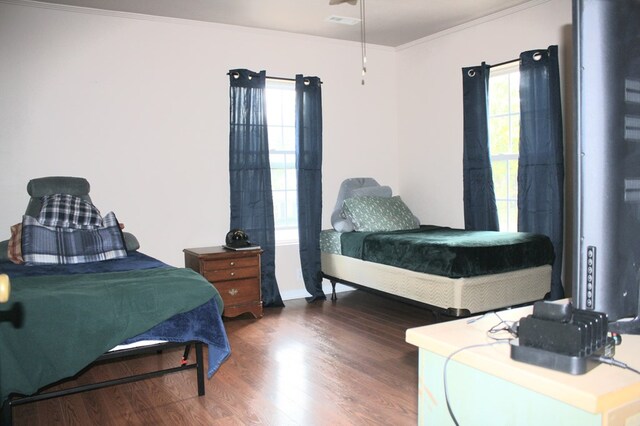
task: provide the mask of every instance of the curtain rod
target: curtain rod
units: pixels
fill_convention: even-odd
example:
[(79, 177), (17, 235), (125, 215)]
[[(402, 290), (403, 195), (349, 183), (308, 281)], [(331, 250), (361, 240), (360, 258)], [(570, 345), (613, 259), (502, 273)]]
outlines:
[[(265, 78), (273, 80), (285, 81), (294, 82), (297, 80), (294, 78), (289, 78), (273, 76), (268, 76), (268, 74)], [(231, 74), (228, 72), (225, 74), (228, 76)], [(320, 81), (320, 84), (322, 84), (322, 81)]]
[(516, 59), (509, 60), (493, 65), (489, 65), (489, 68), (491, 68), (506, 65), (512, 63), (517, 62), (521, 59), (518, 58)]
[(295, 82), (296, 80), (297, 79), (293, 78), (277, 77), (273, 76), (266, 76), (267, 79), (275, 80), (286, 81)]

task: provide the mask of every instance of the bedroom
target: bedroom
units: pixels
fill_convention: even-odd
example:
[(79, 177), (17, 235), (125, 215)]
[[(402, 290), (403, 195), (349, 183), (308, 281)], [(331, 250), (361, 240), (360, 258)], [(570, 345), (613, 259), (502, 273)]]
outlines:
[[(360, 85), (359, 44), (277, 32), (116, 13), (87, 11), (28, 2), (0, 0), (0, 44), (2, 48), (0, 113), (0, 192), (5, 197), (0, 212), (0, 239), (9, 238), (9, 228), (23, 213), (26, 200), (25, 185), (33, 177), (56, 175), (84, 176), (92, 183), (94, 203), (106, 210), (113, 210), (142, 243), (144, 252), (177, 267), (183, 264), (182, 248), (220, 244), (228, 229), (228, 70), (236, 67), (263, 70), (275, 76), (318, 75), (323, 79), (324, 134), (323, 201), (326, 211), (334, 204), (340, 182), (347, 177), (373, 175), (399, 193), (423, 223), (462, 226), (462, 121), (460, 68), (483, 61), (500, 62), (515, 58), (520, 51), (557, 44), (560, 49), (561, 69), (566, 69), (571, 57), (570, 42), (571, 2), (567, 0), (531, 1), (524, 6), (395, 48), (369, 45), (368, 50), (369, 69), (366, 85)], [(297, 246), (279, 246), (276, 259), (279, 287), (285, 300), (307, 295), (298, 277)], [(563, 92), (563, 102), (566, 109), (571, 96)], [(565, 129), (570, 129), (570, 114), (565, 114)], [(329, 214), (323, 214), (325, 228), (330, 227)]]
[[(42, 7), (38, 3), (0, 2), (3, 55), (1, 115), (3, 134), (0, 187), (5, 197), (0, 223), (13, 224), (24, 212), (26, 183), (33, 177), (61, 175), (86, 177), (97, 190), (95, 204), (116, 212), (120, 220), (143, 242), (147, 253), (173, 265), (182, 265), (182, 248), (220, 244), (228, 229), (228, 70), (237, 67), (263, 69), (274, 76), (315, 75), (322, 77), (324, 118), (323, 228), (330, 228), (328, 209), (334, 205), (340, 183), (348, 176), (373, 176), (399, 193), (423, 223), (462, 227), (462, 118), (460, 68), (482, 62), (495, 63), (513, 59), (523, 50), (559, 44), (561, 71), (570, 59), (569, 41), (570, 1), (534, 1), (504, 16), (471, 24), (396, 49), (369, 45), (367, 85), (361, 86), (359, 44), (297, 35), (202, 23)], [(304, 297), (304, 287), (298, 278), (297, 247), (285, 246), (276, 251), (279, 288), (285, 298)], [(164, 206), (170, 193), (172, 209), (151, 215), (143, 206)], [(439, 117), (426, 127), (422, 125), (429, 116)], [(570, 114), (565, 114), (565, 130), (570, 128)], [(9, 238), (8, 227), (0, 232), (1, 239)], [(571, 97), (563, 93), (564, 108)], [(483, 45), (468, 40), (487, 40)]]

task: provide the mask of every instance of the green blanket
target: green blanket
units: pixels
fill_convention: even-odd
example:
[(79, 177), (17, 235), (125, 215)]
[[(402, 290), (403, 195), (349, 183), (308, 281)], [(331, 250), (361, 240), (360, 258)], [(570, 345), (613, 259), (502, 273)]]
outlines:
[(205, 303), (217, 294), (216, 290), (198, 274), (189, 269), (167, 268), (158, 268), (148, 270), (87, 274), (11, 278), (11, 295), (9, 303), (0, 306), (0, 312), (18, 304), (22, 306), (23, 320), (21, 328), (15, 328), (8, 322), (0, 320), (0, 401), (4, 401), (10, 393), (31, 394), (43, 386), (75, 374), (105, 352), (127, 339), (143, 332), (178, 313), (187, 312)]
[(423, 225), (419, 229), (388, 232), (350, 232), (341, 234), (342, 254), (363, 260), (451, 278), (469, 277), (507, 272), (527, 268), (552, 264), (554, 259), (553, 245), (548, 237), (536, 234), (483, 231), (470, 231), (427, 225)]

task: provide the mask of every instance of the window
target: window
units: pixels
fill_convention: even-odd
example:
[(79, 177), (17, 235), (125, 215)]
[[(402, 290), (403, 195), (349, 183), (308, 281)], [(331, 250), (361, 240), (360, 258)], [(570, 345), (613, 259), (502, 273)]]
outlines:
[(295, 82), (272, 79), (266, 79), (266, 104), (271, 174), (272, 190), (274, 210), (275, 235), (276, 243), (297, 242), (298, 238), (297, 180), (296, 171), (295, 130)]
[(519, 62), (514, 62), (491, 69), (489, 81), (489, 115), (488, 119), (490, 152), (500, 231), (517, 231), (518, 215), (517, 203), (518, 193), (517, 176), (518, 168), (520, 120), (519, 77)]

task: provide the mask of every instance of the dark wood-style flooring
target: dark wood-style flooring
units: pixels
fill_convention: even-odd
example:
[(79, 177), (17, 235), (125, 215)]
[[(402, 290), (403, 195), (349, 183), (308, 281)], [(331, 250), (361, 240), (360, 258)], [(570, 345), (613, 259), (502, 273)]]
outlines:
[[(249, 424), (282, 425), (410, 425), (417, 424), (418, 350), (404, 341), (406, 329), (435, 322), (434, 316), (427, 310), (362, 291), (340, 293), (338, 302), (327, 301), (308, 304), (303, 300), (286, 301), (286, 308), (267, 308), (263, 318), (258, 320), (243, 316), (224, 320), (233, 354), (206, 384), (206, 396), (197, 396), (194, 370), (140, 382), (14, 407), (14, 425), (245, 425)], [(140, 373), (151, 367), (176, 365), (182, 354), (181, 349), (94, 367), (73, 383), (103, 380), (124, 373)]]

